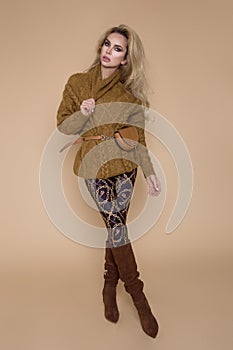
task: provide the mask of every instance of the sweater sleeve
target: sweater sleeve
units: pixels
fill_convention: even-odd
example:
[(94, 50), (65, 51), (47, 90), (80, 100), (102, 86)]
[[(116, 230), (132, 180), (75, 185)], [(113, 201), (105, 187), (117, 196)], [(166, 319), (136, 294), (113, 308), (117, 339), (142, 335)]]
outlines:
[(65, 86), (63, 93), (62, 100), (60, 103), (57, 113), (57, 129), (61, 132), (65, 134), (75, 134), (80, 133), (82, 129), (86, 123), (88, 121), (89, 117), (82, 114), (80, 110), (80, 103), (79, 99), (77, 95), (74, 91), (73, 80), (71, 76)]
[(136, 126), (139, 136), (139, 143), (145, 147), (140, 147), (140, 144), (137, 150), (137, 152), (139, 164), (142, 169), (145, 178), (153, 174), (155, 175), (155, 171), (148, 152), (145, 136), (145, 119), (144, 108), (141, 106), (137, 106), (135, 111), (130, 115), (128, 119), (128, 123), (133, 125)]

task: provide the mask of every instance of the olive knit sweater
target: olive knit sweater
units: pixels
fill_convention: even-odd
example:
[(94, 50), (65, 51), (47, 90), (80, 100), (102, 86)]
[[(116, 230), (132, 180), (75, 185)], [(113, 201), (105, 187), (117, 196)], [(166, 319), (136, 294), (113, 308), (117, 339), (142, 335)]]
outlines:
[[(86, 73), (77, 73), (71, 76), (65, 86), (63, 97), (57, 112), (57, 127), (59, 131), (68, 134), (78, 134), (82, 136), (98, 135), (113, 136), (116, 130), (125, 125), (135, 125), (139, 133), (139, 144), (137, 149), (129, 152), (123, 151), (117, 146), (114, 139), (104, 140), (93, 140), (85, 141), (79, 144), (74, 163), (73, 170), (76, 175), (86, 178), (106, 178), (130, 171), (140, 165), (145, 177), (155, 173), (146, 146), (144, 130), (145, 118), (142, 102), (125, 89), (120, 79), (119, 69), (117, 70), (109, 77), (105, 79), (101, 79), (101, 74), (100, 63)], [(81, 113), (80, 108), (82, 101), (94, 97), (96, 105), (95, 110), (91, 115), (86, 116)]]

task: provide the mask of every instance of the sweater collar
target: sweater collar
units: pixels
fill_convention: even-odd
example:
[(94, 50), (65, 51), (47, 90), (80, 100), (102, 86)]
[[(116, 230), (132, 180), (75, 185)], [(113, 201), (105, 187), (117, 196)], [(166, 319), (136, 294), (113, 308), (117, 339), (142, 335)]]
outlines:
[(101, 65), (99, 64), (97, 65), (91, 69), (90, 74), (91, 72), (91, 80), (90, 84), (91, 92), (92, 96), (96, 101), (104, 95), (118, 83), (120, 79), (120, 73), (118, 68), (112, 75), (105, 79), (102, 79), (101, 72)]

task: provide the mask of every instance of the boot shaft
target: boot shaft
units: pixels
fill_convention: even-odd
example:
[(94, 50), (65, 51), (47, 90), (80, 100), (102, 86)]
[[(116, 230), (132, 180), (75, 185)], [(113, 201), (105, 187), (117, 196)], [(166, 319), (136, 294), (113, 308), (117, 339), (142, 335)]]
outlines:
[(139, 271), (137, 270), (137, 266), (134, 253), (132, 247), (131, 243), (129, 243), (125, 245), (120, 246), (122, 247), (111, 248), (112, 253), (113, 257), (118, 269), (120, 278), (123, 281), (126, 291), (131, 294), (136, 294), (142, 292), (144, 284), (143, 283), (139, 278)]
[(106, 283), (114, 287), (115, 286), (117, 285), (119, 278), (119, 274), (117, 266), (114, 260), (114, 258), (112, 252), (110, 248), (105, 248), (105, 259), (104, 268), (105, 270), (104, 275), (105, 283)]

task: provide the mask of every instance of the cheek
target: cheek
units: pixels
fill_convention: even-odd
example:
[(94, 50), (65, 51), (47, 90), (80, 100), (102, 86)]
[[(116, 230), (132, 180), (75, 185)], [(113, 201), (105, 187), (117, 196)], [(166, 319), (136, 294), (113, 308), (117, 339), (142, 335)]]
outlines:
[(115, 52), (114, 56), (115, 56), (116, 59), (120, 60), (120, 61), (124, 59), (125, 55), (125, 53), (119, 52)]

